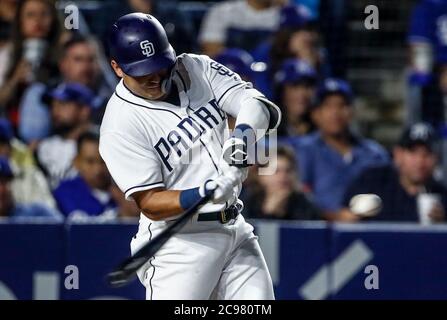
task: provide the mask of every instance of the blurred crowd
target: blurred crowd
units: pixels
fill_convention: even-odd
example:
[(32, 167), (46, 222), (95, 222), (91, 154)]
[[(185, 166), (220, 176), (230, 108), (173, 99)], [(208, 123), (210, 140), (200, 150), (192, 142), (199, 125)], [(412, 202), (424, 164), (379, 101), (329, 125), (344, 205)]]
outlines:
[[(447, 191), (435, 174), (442, 157), (440, 146), (444, 132), (444, 115), (447, 93), (447, 0), (422, 0), (417, 3), (409, 20), (408, 44), (409, 50), (408, 87), (418, 93), (419, 104), (408, 105), (410, 116), (404, 125), (401, 137), (390, 151), (377, 142), (363, 137), (354, 128), (356, 95), (348, 81), (342, 78), (344, 63), (336, 64), (341, 48), (334, 44), (343, 14), (334, 17), (334, 29), (322, 28), (323, 8), (331, 10), (323, 0), (232, 0), (208, 2), (190, 2), (190, 10), (183, 10), (180, 1), (166, 0), (93, 1), (91, 6), (80, 6), (80, 28), (67, 28), (63, 3), (50, 0), (1, 0), (0, 9), (0, 215), (14, 219), (37, 217), (80, 220), (93, 218), (103, 221), (140, 215), (135, 203), (126, 200), (114, 182), (98, 152), (99, 137), (98, 130), (107, 101), (113, 92), (117, 81), (108, 63), (107, 30), (119, 16), (135, 11), (153, 14), (161, 21), (177, 54), (192, 52), (205, 54), (239, 74), (281, 107), (283, 115), (278, 132), (277, 158), (273, 160), (277, 169), (273, 175), (264, 176), (255, 174), (257, 168), (252, 166), (242, 194), (247, 218), (298, 220), (359, 221), (420, 221), (420, 194), (434, 195), (437, 200), (428, 210), (429, 222), (443, 222), (447, 205)], [(380, 207), (371, 212), (357, 212), (351, 200), (362, 194), (375, 194), (381, 198)], [(345, 1), (334, 0), (331, 5)]]

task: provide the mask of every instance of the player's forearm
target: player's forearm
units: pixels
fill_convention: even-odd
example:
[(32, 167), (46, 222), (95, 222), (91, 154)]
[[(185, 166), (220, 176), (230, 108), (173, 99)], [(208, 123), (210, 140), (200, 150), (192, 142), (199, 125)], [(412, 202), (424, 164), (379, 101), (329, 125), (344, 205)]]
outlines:
[(146, 216), (152, 220), (162, 220), (179, 214), (184, 211), (180, 203), (180, 195), (181, 191), (177, 190), (150, 190), (137, 193), (133, 196), (137, 204), (140, 209)]
[[(183, 190), (165, 190), (161, 188), (157, 188), (136, 193), (133, 197), (141, 211), (149, 218), (152, 220), (163, 220), (180, 214), (194, 205), (204, 196), (199, 190), (199, 187)], [(205, 182), (202, 187), (203, 193), (206, 184)]]

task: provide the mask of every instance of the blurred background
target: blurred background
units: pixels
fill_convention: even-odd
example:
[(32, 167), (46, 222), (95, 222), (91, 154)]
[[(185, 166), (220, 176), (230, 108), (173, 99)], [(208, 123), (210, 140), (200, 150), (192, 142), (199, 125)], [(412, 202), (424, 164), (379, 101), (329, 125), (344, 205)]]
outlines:
[[(254, 223), (273, 278), (278, 299), (362, 299), (447, 298), (447, 259), (436, 249), (447, 244), (447, 229), (444, 224), (447, 205), (447, 126), (447, 0), (407, 0), (396, 3), (383, 0), (232, 0), (222, 1), (124, 0), (92, 1), (0, 0), (0, 253), (0, 299), (37, 299), (144, 298), (143, 286), (135, 282), (132, 286), (114, 291), (105, 285), (102, 277), (122, 258), (129, 254), (128, 244), (137, 227), (139, 212), (135, 204), (126, 200), (114, 182), (98, 152), (99, 128), (107, 102), (119, 80), (109, 65), (107, 38), (110, 26), (122, 15), (138, 11), (152, 14), (162, 23), (177, 54), (188, 53), (206, 54), (237, 73), (282, 108), (283, 118), (278, 130), (277, 169), (272, 176), (258, 176), (254, 166), (240, 196), (245, 203), (244, 216)], [(77, 269), (80, 288), (76, 286)]]

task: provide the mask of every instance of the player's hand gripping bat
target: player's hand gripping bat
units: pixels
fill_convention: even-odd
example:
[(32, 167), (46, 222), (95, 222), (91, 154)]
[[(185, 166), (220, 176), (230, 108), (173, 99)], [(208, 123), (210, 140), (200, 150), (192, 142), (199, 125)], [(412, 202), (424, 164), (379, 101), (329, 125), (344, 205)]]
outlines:
[(211, 199), (214, 190), (207, 190), (204, 196), (188, 209), (187, 209), (182, 216), (158, 235), (151, 241), (146, 244), (132, 256), (123, 261), (118, 267), (107, 275), (107, 282), (113, 287), (120, 287), (126, 285), (134, 278), (137, 271), (140, 268), (171, 238), (173, 234), (177, 233), (187, 222), (190, 217), (197, 211), (199, 207), (207, 202)]

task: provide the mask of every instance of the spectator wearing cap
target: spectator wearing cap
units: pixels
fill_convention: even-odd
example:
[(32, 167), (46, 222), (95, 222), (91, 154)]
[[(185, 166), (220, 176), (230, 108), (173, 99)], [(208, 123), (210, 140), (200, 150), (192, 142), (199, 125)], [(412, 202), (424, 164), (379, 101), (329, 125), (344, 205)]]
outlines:
[(316, 23), (308, 9), (301, 5), (292, 5), (283, 6), (280, 12), (280, 17), (279, 28), (273, 35), (271, 39), (267, 39), (252, 52), (254, 59), (259, 62), (264, 62), (268, 66), (267, 71), (257, 76), (258, 89), (265, 94), (268, 98), (273, 98), (273, 90), (274, 76), (281, 68), (285, 60), (295, 58), (305, 61), (313, 67), (321, 77), (326, 77), (330, 75), (330, 68), (327, 62), (325, 51), (320, 44), (320, 37)]
[(336, 219), (336, 214), (341, 207), (344, 193), (346, 188), (357, 175), (366, 168), (384, 164), (389, 162), (387, 153), (380, 145), (371, 140), (365, 139), (357, 135), (349, 128), (353, 115), (353, 108), (352, 103), (353, 95), (349, 84), (341, 79), (328, 78), (317, 88), (316, 99), (312, 107), (311, 116), (317, 127), (317, 131), (302, 138), (288, 140), (296, 150), (301, 174), (301, 181), (305, 189), (312, 193), (314, 201), (325, 214), (328, 219)]
[(249, 51), (253, 49), (257, 46), (267, 37), (278, 28), (279, 22), (279, 9), (274, 0), (243, 0), (231, 1), (227, 0), (215, 5), (208, 11), (203, 20), (199, 36), (199, 41), (203, 52), (211, 57), (215, 57), (218, 54), (225, 48), (235, 47)]
[(440, 183), (435, 180), (433, 176), (438, 159), (436, 153), (438, 142), (438, 138), (433, 128), (428, 123), (417, 123), (404, 130), (398, 143), (393, 150), (393, 164), (366, 169), (349, 185), (344, 196), (343, 204), (345, 208), (341, 211), (340, 216), (346, 221), (358, 221), (360, 217), (354, 214), (348, 209), (350, 201), (357, 194), (376, 194), (382, 199), (382, 208), (376, 216), (362, 219), (366, 220), (413, 222), (419, 222), (417, 198), (420, 193), (430, 193), (439, 195), (440, 202), (432, 207), (429, 216), (433, 222), (439, 222), (444, 220), (447, 203), (447, 189)]
[[(98, 59), (98, 44), (92, 39), (78, 35), (73, 36), (62, 46), (61, 57), (58, 64), (58, 68), (61, 76), (57, 83), (79, 83), (89, 88), (95, 93), (95, 97), (92, 103), (93, 108), (91, 117), (94, 124), (100, 124), (107, 100), (113, 92), (113, 88), (111, 88), (105, 80), (103, 75), (100, 71)], [(29, 144), (33, 144), (51, 134), (51, 116), (49, 110), (42, 98), (46, 92), (56, 85), (53, 83), (36, 82), (27, 88), (21, 101), (19, 110), (20, 114), (18, 131), (20, 138)]]
[(51, 208), (56, 208), (55, 202), (51, 193), (45, 176), (36, 164), (33, 154), (30, 149), (13, 135), (13, 131), (11, 123), (6, 118), (0, 118), (0, 156), (7, 158), (10, 162), (15, 177), (11, 184), (12, 193), (17, 204), (41, 203)]
[(304, 61), (299, 59), (288, 59), (283, 64), (281, 68), (275, 75), (276, 94), (275, 94), (278, 105), (282, 107), (283, 116), (278, 131), (278, 135), (287, 137), (307, 134), (315, 130), (315, 127), (310, 117), (310, 108), (314, 98), (318, 76), (316, 71), (311, 65)]
[[(243, 80), (249, 82), (253, 84), (256, 78), (256, 74), (257, 74), (265, 70), (265, 64), (261, 63), (256, 63), (251, 55), (246, 51), (242, 49), (234, 48), (224, 49), (224, 50), (216, 56), (214, 60), (219, 63), (240, 75)], [(229, 123), (229, 128), (234, 128), (235, 123), (235, 119), (230, 116), (228, 117)]]
[(61, 180), (66, 177), (74, 176), (75, 171), (72, 166), (72, 162), (76, 154), (76, 141), (82, 133), (88, 130), (91, 125), (90, 118), (92, 105), (91, 104), (95, 97), (93, 92), (87, 87), (78, 83), (65, 83), (60, 85), (46, 94), (45, 98), (49, 103), (52, 120), (53, 135), (42, 140), (37, 147), (37, 159), (49, 179), (51, 188), (55, 188)]
[(254, 77), (256, 72), (260, 71), (259, 66), (262, 68), (263, 65), (257, 65), (254, 60), (250, 53), (245, 50), (236, 48), (229, 48), (224, 50), (216, 56), (214, 60), (240, 75), (243, 80), (249, 82), (254, 82)]
[(116, 218), (118, 214), (121, 216), (137, 216), (139, 211), (134, 202), (126, 201), (124, 196), (114, 184), (106, 166), (99, 153), (99, 134), (94, 131), (89, 131), (84, 133), (78, 138), (77, 145), (77, 154), (74, 160), (74, 165), (79, 173), (75, 177), (62, 180), (58, 187), (53, 192), (59, 208), (63, 215), (72, 219), (78, 219), (84, 217), (100, 217), (105, 220)]
[(12, 190), (12, 184), (14, 180), (14, 175), (10, 165), (8, 159), (0, 156), (0, 217), (5, 217), (13, 219), (26, 219), (39, 217), (42, 218), (47, 218), (56, 221), (62, 221), (63, 218), (61, 214), (53, 209), (49, 208), (44, 205), (38, 203), (20, 204), (15, 201)]
[(257, 61), (270, 62), (270, 53), (272, 45), (272, 41), (276, 38), (281, 37), (282, 34), (289, 33), (293, 30), (311, 30), (315, 30), (314, 18), (308, 8), (304, 6), (300, 5), (292, 4), (281, 7), (279, 14), (279, 23), (278, 27), (275, 32), (270, 39), (264, 41), (257, 47), (252, 51), (253, 56)]

